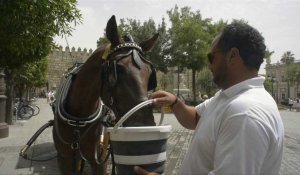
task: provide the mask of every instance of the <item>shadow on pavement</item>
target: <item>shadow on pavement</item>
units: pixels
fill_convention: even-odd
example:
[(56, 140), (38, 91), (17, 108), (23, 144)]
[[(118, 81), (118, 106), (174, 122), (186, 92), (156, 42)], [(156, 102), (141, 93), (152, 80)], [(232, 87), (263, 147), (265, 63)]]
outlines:
[[(45, 143), (37, 144), (30, 147), (27, 153), (27, 156), (32, 159), (37, 160), (35, 161), (27, 160), (20, 156), (18, 160), (17, 166), (16, 169), (20, 169), (27, 168), (34, 174), (43, 175), (60, 175), (60, 172), (57, 163), (57, 153), (54, 146), (53, 142), (47, 142)], [(91, 173), (91, 168), (88, 163), (86, 163), (84, 168), (83, 175), (90, 175)]]
[(35, 160), (37, 161), (33, 161), (22, 158), (24, 157), (19, 157), (19, 159), (16, 166), (17, 166), (16, 169), (29, 168), (33, 174), (50, 174), (52, 175), (59, 174), (59, 171), (56, 160), (56, 154), (57, 154), (53, 143), (51, 142), (47, 142), (40, 144), (32, 145), (27, 152), (27, 157)]

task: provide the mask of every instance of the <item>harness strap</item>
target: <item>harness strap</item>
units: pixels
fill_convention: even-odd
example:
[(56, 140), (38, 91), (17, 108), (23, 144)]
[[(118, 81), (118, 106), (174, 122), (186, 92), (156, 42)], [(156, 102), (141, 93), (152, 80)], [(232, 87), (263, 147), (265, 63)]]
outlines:
[(74, 140), (72, 144), (71, 143), (71, 147), (73, 151), (72, 168), (72, 174), (75, 175), (80, 174), (82, 158), (80, 157), (82, 157), (80, 153), (80, 132), (77, 128), (75, 131), (74, 129)]

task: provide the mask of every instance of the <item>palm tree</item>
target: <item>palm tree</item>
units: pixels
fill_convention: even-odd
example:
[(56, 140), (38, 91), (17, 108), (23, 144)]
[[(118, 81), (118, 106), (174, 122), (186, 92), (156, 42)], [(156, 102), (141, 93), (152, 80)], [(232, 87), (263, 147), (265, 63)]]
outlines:
[(269, 64), (271, 63), (271, 57), (274, 53), (274, 51), (269, 51), (269, 49), (266, 49), (264, 59), (266, 59), (266, 63)]
[(294, 54), (290, 51), (288, 51), (284, 53), (280, 61), (283, 63), (287, 65), (293, 64), (295, 59)]

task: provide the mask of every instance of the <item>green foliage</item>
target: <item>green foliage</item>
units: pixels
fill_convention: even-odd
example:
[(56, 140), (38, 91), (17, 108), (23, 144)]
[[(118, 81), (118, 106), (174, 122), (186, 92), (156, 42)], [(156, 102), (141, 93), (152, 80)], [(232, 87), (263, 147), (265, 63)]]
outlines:
[(269, 49), (266, 49), (264, 58), (266, 59), (266, 63), (269, 64), (271, 63), (271, 57), (274, 53), (274, 51), (269, 51)]
[(172, 9), (167, 12), (172, 25), (173, 26), (169, 29), (171, 46), (170, 48), (171, 66), (177, 66), (180, 72), (185, 68), (192, 70), (192, 80), (193, 96), (195, 101), (196, 90), (195, 83), (195, 78), (196, 72), (204, 68), (207, 64), (207, 58), (206, 56), (209, 51), (211, 43), (216, 34), (227, 23), (223, 21), (220, 21), (215, 24), (212, 23), (210, 18), (202, 18), (200, 11), (192, 12), (189, 7), (184, 7), (179, 9), (177, 5)]
[[(44, 81), (43, 73), (46, 69), (42, 66), (38, 68), (34, 66), (40, 60), (46, 57), (55, 46), (53, 39), (54, 36), (70, 35), (73, 30), (72, 26), (79, 24), (81, 21), (81, 15), (76, 6), (78, 1), (74, 0), (13, 0), (0, 0), (0, 34), (1, 38), (0, 43), (0, 65), (4, 70), (6, 74), (7, 95), (6, 116), (6, 122), (10, 124), (12, 123), (12, 114), (13, 104), (14, 88), (15, 84), (13, 80), (15, 76), (19, 87), (32, 86), (40, 86)], [(14, 72), (20, 72), (17, 74)]]
[(268, 78), (266, 78), (266, 80), (264, 82), (264, 86), (267, 92), (268, 91), (272, 96), (272, 79)]
[(77, 3), (76, 0), (58, 0), (54, 1), (48, 0), (29, 0), (31, 1), (15, 0), (11, 1), (5, 0), (0, 0), (0, 34), (1, 38), (0, 47), (0, 65), (8, 69), (12, 69), (17, 68), (25, 63), (34, 61), (46, 57), (54, 46), (53, 37), (56, 35), (70, 35), (73, 29), (71, 24), (74, 23), (75, 25), (79, 23), (81, 19), (80, 11), (76, 7)]
[(197, 80), (197, 87), (200, 89), (198, 89), (201, 93), (203, 95), (205, 94), (209, 96), (209, 97), (214, 95), (218, 89), (216, 85), (213, 82), (213, 76), (209, 69), (206, 67), (199, 72)]
[(28, 63), (25, 64), (20, 67), (15, 73), (15, 78), (16, 86), (20, 87), (24, 87), (25, 86), (29, 88), (30, 87), (40, 87), (44, 85), (47, 81), (46, 77), (47, 67), (48, 62), (46, 58), (43, 58), (43, 59)]
[(167, 74), (159, 74), (161, 75), (157, 77), (158, 81), (158, 87), (157, 89), (167, 90), (168, 87), (169, 86), (167, 85), (171, 83), (169, 77), (168, 78)]
[(282, 57), (280, 61), (285, 64), (288, 65), (293, 64), (295, 60), (294, 54), (290, 51), (285, 52), (282, 56)]
[[(141, 21), (134, 19), (126, 18), (128, 19), (121, 19), (118, 27), (120, 36), (122, 36), (126, 34), (129, 34), (134, 38), (135, 42), (139, 43), (152, 37), (155, 33), (159, 33), (161, 35), (160, 36), (155, 45), (153, 49), (146, 54), (146, 58), (152, 62), (158, 70), (165, 72), (167, 72), (167, 61), (169, 61), (165, 58), (164, 49), (167, 41), (166, 25), (164, 19), (162, 19), (162, 23), (160, 24), (156, 27), (156, 25), (153, 19), (150, 19), (142, 23)], [(101, 36), (97, 42), (98, 47), (99, 46), (105, 44), (109, 42), (104, 35), (102, 38)]]
[(171, 45), (171, 49), (172, 65), (177, 66), (183, 68), (185, 67), (189, 69), (198, 70), (202, 69), (206, 64), (206, 53), (207, 53), (213, 36), (209, 32), (211, 19), (203, 19), (199, 11), (195, 12), (190, 11), (190, 7), (184, 7), (180, 9), (175, 5), (175, 8), (168, 11), (167, 12), (172, 25), (170, 29)]
[(293, 86), (295, 84), (298, 86), (300, 82), (300, 64), (296, 64), (289, 66), (287, 69), (287, 78)]

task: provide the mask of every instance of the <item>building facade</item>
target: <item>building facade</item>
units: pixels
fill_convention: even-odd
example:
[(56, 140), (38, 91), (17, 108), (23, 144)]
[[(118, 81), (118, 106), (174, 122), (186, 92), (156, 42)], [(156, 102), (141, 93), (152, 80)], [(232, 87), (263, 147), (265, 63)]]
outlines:
[[(266, 70), (266, 77), (271, 83), (271, 93), (274, 98), (277, 102), (278, 103), (286, 102), (288, 98), (293, 98), (291, 99), (300, 98), (300, 86), (299, 82), (300, 76), (300, 71), (297, 72), (293, 75), (288, 75), (288, 71), (291, 66), (291, 65), (287, 65), (279, 62), (273, 64), (267, 63), (265, 68)], [(292, 65), (296, 65), (300, 67), (300, 60), (295, 60), (294, 64), (292, 64)], [(294, 79), (297, 81), (292, 81), (288, 79)], [(290, 76), (295, 76), (293, 77), (288, 77)]]

